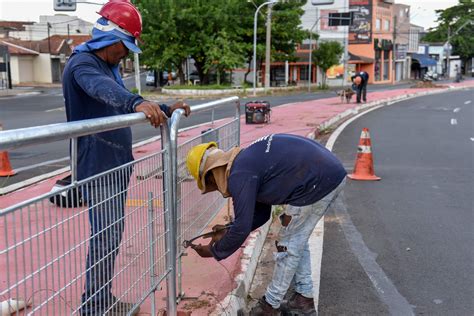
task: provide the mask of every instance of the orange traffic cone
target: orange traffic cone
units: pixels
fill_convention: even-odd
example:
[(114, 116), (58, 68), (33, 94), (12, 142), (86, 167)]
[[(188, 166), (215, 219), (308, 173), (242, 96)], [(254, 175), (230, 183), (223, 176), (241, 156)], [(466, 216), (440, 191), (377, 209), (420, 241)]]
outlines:
[[(0, 152), (0, 177), (3, 177), (15, 175), (16, 173), (12, 168), (9, 159), (8, 152), (4, 151)], [(0, 131), (4, 130), (3, 129), (3, 127), (0, 123)]]
[(348, 175), (349, 178), (355, 180), (366, 180), (370, 181), (375, 180), (380, 180), (381, 178), (375, 175), (374, 170), (370, 136), (368, 128), (363, 128), (360, 139), (358, 148), (358, 152), (355, 164), (353, 173)]

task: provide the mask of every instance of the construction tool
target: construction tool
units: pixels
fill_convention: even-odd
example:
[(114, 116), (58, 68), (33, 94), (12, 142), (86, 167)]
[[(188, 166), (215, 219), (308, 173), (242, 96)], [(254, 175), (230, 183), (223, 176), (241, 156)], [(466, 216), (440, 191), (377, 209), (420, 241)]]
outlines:
[(200, 238), (207, 238), (212, 237), (216, 234), (231, 227), (233, 223), (228, 223), (221, 228), (214, 231), (215, 230), (196, 236), (189, 240), (184, 240), (182, 244), (183, 247), (186, 248), (193, 246), (193, 244), (192, 242)]

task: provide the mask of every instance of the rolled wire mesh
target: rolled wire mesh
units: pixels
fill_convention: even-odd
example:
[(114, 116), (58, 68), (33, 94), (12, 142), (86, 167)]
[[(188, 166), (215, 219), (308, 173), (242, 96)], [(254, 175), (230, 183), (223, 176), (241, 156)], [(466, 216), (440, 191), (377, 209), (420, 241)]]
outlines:
[[(15, 313), (42, 315), (99, 314), (117, 311), (118, 307), (125, 308), (117, 301), (133, 303), (124, 307), (131, 311), (147, 298), (168, 273), (165, 259), (168, 250), (165, 246), (166, 228), (164, 218), (166, 212), (163, 199), (165, 192), (162, 182), (164, 171), (161, 151), (131, 163), (58, 190), (18, 204), (0, 211), (0, 292), (0, 297), (12, 312), (23, 305), (16, 305), (19, 300), (28, 306), (26, 310)], [(64, 198), (56, 199), (57, 205), (52, 203), (61, 193)], [(85, 205), (76, 205), (82, 199)], [(77, 206), (66, 207), (72, 203)]]

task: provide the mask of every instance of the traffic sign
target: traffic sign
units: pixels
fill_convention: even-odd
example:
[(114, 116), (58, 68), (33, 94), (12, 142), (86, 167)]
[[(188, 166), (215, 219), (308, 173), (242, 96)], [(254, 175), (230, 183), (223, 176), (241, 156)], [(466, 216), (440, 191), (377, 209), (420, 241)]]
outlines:
[(76, 11), (76, 0), (53, 0), (54, 2), (54, 10), (57, 11)]

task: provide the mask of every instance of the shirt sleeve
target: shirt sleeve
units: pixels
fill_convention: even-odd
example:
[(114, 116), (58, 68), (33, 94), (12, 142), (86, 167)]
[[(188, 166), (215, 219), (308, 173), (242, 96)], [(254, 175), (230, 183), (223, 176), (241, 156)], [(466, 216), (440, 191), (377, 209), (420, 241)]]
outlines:
[(109, 106), (120, 108), (125, 113), (133, 113), (134, 106), (144, 101), (142, 97), (132, 93), (108, 76), (94, 63), (85, 61), (76, 65), (73, 70), (73, 76), (76, 82), (83, 90), (89, 96)]
[(252, 230), (256, 203), (256, 198), (258, 190), (258, 178), (250, 176), (242, 176), (232, 179), (232, 184), (229, 180), (229, 190), (233, 199), (234, 211), (235, 218), (232, 226), (220, 241), (213, 244), (211, 251), (215, 259), (220, 260), (224, 259), (228, 257), (241, 247)]
[(252, 231), (262, 226), (270, 219), (271, 213), (271, 205), (266, 204), (258, 202), (256, 202), (254, 216), (253, 215)]

